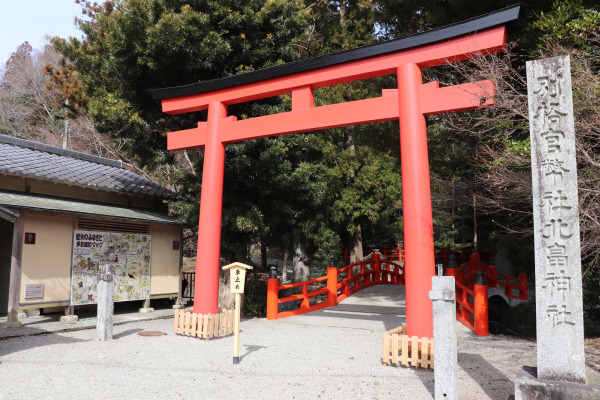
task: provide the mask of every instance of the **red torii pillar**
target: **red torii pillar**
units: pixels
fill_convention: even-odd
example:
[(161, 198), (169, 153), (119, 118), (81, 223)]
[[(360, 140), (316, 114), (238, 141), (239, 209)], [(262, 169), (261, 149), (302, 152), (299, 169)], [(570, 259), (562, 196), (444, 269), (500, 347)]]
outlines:
[[(505, 24), (518, 18), (519, 8), (515, 7), (468, 22), (411, 37), (312, 60), (289, 64), (223, 79), (179, 87), (153, 90), (153, 98), (162, 100), (163, 111), (171, 115), (208, 109), (208, 121), (199, 123), (197, 128), (168, 133), (168, 150), (178, 150), (205, 146), (198, 240), (194, 312), (204, 314), (217, 313), (223, 182), (226, 143), (280, 135), (397, 119), (400, 123), (404, 221), (407, 332), (409, 336), (432, 337), (432, 307), (428, 295), (434, 270), (433, 231), (425, 115), (467, 110), (493, 104), (493, 82), (486, 81), (440, 88), (437, 82), (422, 84), (421, 69), (503, 51), (506, 43)], [(320, 87), (386, 75), (394, 73), (398, 76), (398, 89), (384, 90), (381, 97), (318, 107), (314, 107), (313, 90)], [(292, 111), (237, 121), (235, 116), (227, 116), (227, 105), (292, 93)]]
[[(409, 325), (417, 326), (409, 331), (411, 336), (426, 337), (433, 337), (432, 305), (430, 298), (424, 299), (417, 293), (424, 288), (431, 289), (431, 277), (435, 275), (434, 243), (427, 140), (425, 117), (421, 110), (421, 90), (422, 81), (420, 68), (416, 64), (409, 63), (398, 67), (398, 99), (400, 131), (400, 146), (401, 154), (405, 257), (405, 265), (413, 267), (405, 269), (405, 286), (407, 330)], [(419, 301), (408, 301), (420, 297)]]

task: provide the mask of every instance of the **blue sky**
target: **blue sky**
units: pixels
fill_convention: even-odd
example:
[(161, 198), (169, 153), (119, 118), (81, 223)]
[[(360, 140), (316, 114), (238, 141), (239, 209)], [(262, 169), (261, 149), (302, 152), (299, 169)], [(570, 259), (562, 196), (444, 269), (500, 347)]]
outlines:
[(28, 41), (34, 49), (41, 49), (46, 42), (45, 35), (65, 37), (74, 36), (80, 38), (81, 33), (74, 24), (74, 17), (81, 17), (81, 7), (72, 0), (0, 0), (0, 67), (3, 67), (10, 56), (22, 42)]

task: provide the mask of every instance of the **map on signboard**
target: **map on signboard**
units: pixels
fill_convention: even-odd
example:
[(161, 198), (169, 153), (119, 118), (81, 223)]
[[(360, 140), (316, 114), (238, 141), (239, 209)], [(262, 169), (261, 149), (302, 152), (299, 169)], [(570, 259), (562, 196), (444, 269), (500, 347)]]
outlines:
[(71, 305), (92, 304), (97, 303), (97, 284), (101, 271), (109, 270), (114, 271), (115, 302), (148, 299), (150, 294), (151, 237), (151, 235), (120, 233), (86, 231), (75, 230), (73, 248), (73, 259), (71, 281)]

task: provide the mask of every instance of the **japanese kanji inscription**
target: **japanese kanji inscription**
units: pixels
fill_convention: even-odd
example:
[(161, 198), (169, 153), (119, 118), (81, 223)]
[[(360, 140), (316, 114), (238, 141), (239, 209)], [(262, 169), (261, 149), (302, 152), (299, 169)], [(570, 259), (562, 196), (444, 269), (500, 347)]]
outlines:
[(577, 175), (570, 66), (569, 56), (563, 56), (527, 62), (527, 72), (532, 172), (534, 229), (535, 245), (536, 306), (538, 378), (585, 382), (585, 371), (582, 297)]

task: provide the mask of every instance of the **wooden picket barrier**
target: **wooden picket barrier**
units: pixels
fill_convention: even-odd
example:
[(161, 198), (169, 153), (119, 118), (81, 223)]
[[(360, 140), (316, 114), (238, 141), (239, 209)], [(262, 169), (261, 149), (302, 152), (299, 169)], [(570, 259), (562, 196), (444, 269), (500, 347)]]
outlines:
[(218, 337), (232, 334), (234, 329), (234, 310), (226, 310), (217, 314), (195, 314), (191, 308), (188, 309), (181, 309), (175, 310), (174, 325), (175, 334), (203, 338), (207, 340), (214, 337)]
[(406, 325), (403, 325), (383, 333), (383, 344), (382, 361), (384, 365), (394, 364), (408, 366), (410, 365), (419, 368), (434, 369), (433, 343), (433, 339), (428, 338), (410, 337), (406, 335)]

